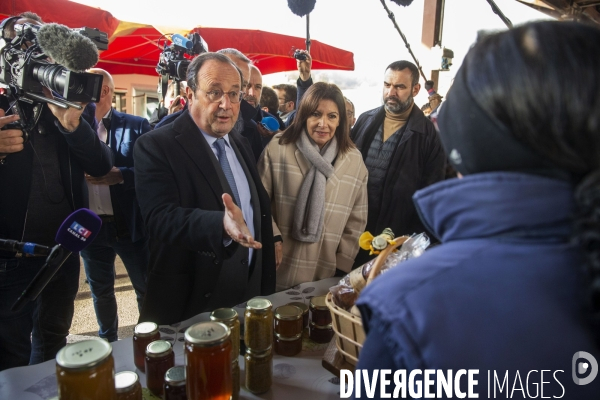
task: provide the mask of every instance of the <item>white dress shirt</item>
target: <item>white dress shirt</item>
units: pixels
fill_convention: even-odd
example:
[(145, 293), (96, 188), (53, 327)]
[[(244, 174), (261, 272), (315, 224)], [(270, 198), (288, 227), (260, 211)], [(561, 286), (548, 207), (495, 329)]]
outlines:
[[(114, 213), (112, 205), (109, 185), (97, 185), (87, 182), (89, 197), (89, 209), (98, 215), (113, 215)], [(104, 125), (102, 119), (98, 124), (97, 134), (101, 142), (107, 143), (108, 133)], [(110, 109), (104, 117), (107, 118), (110, 114)]]

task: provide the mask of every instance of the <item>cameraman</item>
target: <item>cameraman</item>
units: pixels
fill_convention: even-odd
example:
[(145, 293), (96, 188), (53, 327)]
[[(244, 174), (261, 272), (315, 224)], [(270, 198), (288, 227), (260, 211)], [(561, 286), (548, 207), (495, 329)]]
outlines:
[[(113, 163), (110, 149), (100, 141), (90, 124), (95, 125), (93, 114), (94, 104), (81, 110), (73, 108), (63, 109), (50, 104), (29, 104), (19, 101), (24, 115), (32, 116), (34, 107), (43, 107), (40, 118), (32, 131), (28, 141), (24, 141), (24, 133), (19, 129), (0, 130), (0, 187), (2, 191), (0, 198), (0, 238), (32, 242), (48, 246), (54, 245), (54, 237), (63, 220), (74, 210), (87, 206), (84, 173), (97, 177), (104, 176), (111, 170)], [(54, 358), (59, 349), (65, 346), (74, 311), (74, 301), (78, 289), (80, 265), (78, 253), (71, 255), (41, 293), (35, 302), (28, 303), (21, 311), (12, 312), (11, 307), (45, 262), (45, 257), (26, 256), (20, 253), (0, 251), (0, 370), (37, 363)], [(4, 39), (15, 37), (14, 25), (26, 23), (42, 25), (40, 18), (32, 13), (25, 13), (8, 22), (1, 33)], [(20, 118), (15, 115), (6, 116), (5, 110), (0, 110), (0, 129)], [(51, 97), (51, 92), (44, 87), (44, 96)]]

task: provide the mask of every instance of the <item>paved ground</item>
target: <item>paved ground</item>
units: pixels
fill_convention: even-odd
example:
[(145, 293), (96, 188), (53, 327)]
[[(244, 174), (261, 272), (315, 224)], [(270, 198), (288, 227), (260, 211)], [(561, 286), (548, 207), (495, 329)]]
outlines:
[[(123, 264), (117, 256), (115, 290), (117, 299), (119, 320), (119, 339), (133, 337), (133, 329), (137, 322), (139, 316), (135, 293)], [(79, 290), (75, 303), (75, 311), (73, 321), (68, 339), (69, 342), (74, 342), (88, 338), (92, 336), (98, 336), (98, 326), (89, 287), (85, 280), (86, 278), (82, 263), (81, 268)]]

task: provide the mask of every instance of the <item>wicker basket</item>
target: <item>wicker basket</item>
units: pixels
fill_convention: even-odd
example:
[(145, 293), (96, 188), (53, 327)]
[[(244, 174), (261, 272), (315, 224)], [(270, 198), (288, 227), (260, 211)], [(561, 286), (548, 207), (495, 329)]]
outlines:
[[(335, 334), (335, 343), (339, 352), (347, 362), (355, 366), (357, 365), (359, 354), (366, 336), (363, 327), (361, 317), (353, 314), (336, 305), (333, 300), (331, 291), (326, 295), (326, 303), (332, 315), (332, 323)], [(389, 246), (380, 253), (375, 261), (369, 276), (367, 283), (368, 284), (379, 274), (384, 263), (389, 254), (407, 240), (408, 236), (403, 236), (395, 239), (393, 244)]]

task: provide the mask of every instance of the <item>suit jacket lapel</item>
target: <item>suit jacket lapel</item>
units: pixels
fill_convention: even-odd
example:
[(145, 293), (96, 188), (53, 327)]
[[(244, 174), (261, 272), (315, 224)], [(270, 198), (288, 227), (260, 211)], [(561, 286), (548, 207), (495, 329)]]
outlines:
[(124, 119), (123, 115), (115, 110), (113, 110), (110, 125), (110, 130), (109, 141), (108, 146), (112, 148), (115, 152), (119, 152), (121, 144), (123, 140), (123, 130), (124, 125), (123, 120)]
[(230, 190), (227, 192), (231, 194), (231, 190), (226, 186), (222, 185), (221, 179), (219, 179), (219, 173), (223, 175), (222, 171), (215, 168), (215, 164), (218, 162), (212, 150), (191, 118), (186, 110), (182, 115), (175, 120), (173, 124), (173, 129), (176, 133), (175, 138), (196, 165), (205, 178), (215, 195), (220, 199), (225, 187)]

